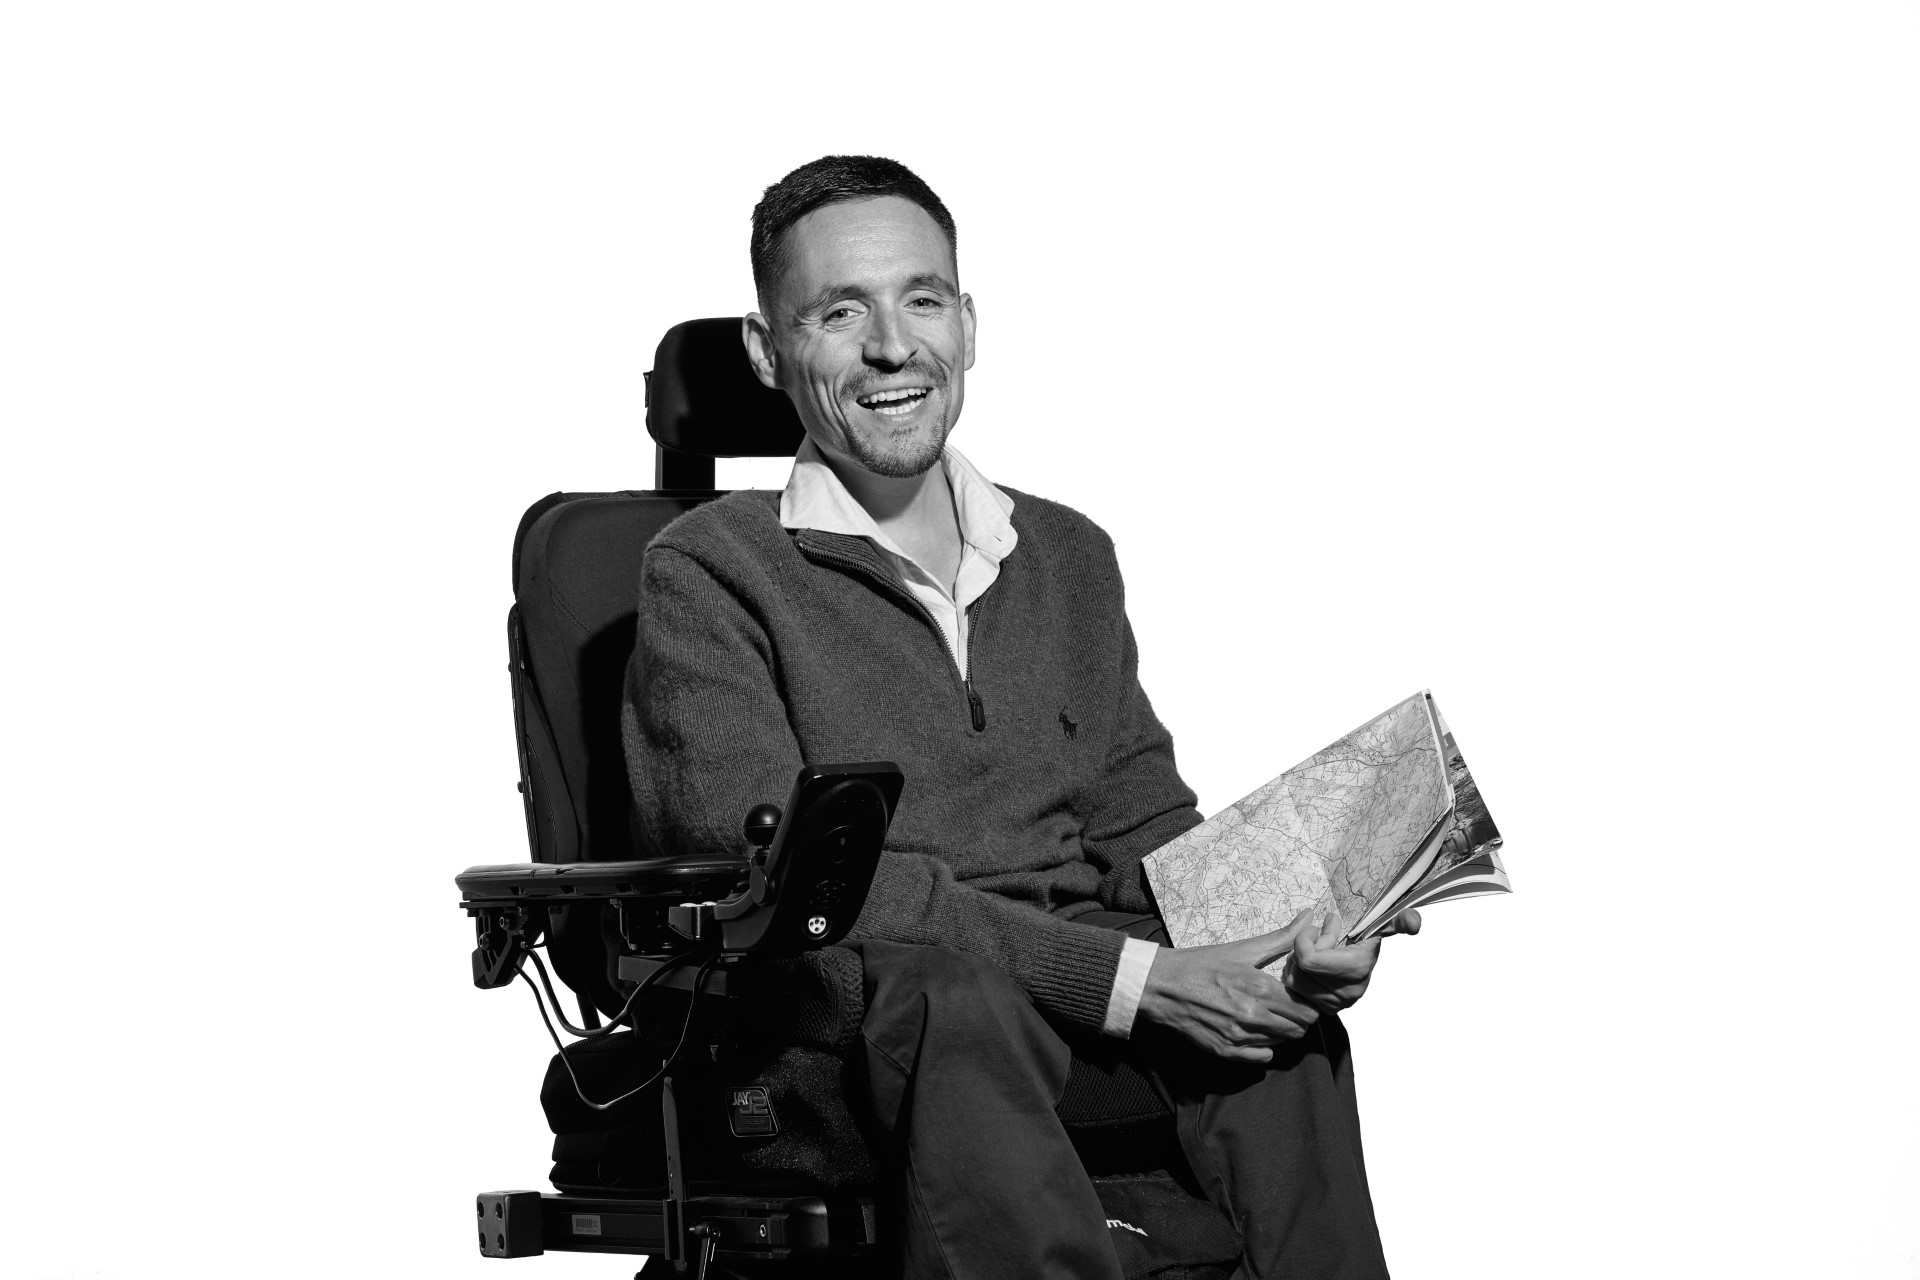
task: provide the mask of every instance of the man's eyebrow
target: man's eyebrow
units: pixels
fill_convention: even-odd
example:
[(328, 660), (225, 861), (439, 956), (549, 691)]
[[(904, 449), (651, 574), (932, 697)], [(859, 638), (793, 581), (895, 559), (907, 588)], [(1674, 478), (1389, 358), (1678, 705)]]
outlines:
[(803, 316), (818, 312), (837, 299), (850, 295), (859, 295), (864, 292), (851, 284), (830, 284), (820, 289), (799, 303), (795, 311), (796, 315)]
[(907, 280), (907, 289), (929, 289), (951, 295), (959, 294), (958, 285), (937, 273), (920, 273)]

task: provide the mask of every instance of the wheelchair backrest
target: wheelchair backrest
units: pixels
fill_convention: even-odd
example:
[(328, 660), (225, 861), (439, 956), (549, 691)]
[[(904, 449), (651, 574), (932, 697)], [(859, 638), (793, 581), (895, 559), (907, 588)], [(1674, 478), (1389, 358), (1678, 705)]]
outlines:
[(634, 858), (628, 783), (619, 726), (622, 689), (633, 640), (644, 549), (656, 534), (678, 515), (714, 497), (714, 457), (791, 456), (804, 434), (787, 396), (760, 385), (745, 357), (738, 318), (716, 318), (678, 324), (661, 340), (648, 380), (647, 427), (656, 444), (655, 490), (550, 494), (530, 507), (520, 522), (513, 550), (514, 605), (509, 616), (510, 666), (521, 777), (532, 860), (549, 864)]

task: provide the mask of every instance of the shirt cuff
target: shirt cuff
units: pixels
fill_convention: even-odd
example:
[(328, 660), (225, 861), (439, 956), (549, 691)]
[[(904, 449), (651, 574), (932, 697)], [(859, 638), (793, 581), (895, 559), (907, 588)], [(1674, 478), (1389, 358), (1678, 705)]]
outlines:
[(1105, 1035), (1128, 1039), (1158, 946), (1158, 944), (1142, 939), (1129, 937), (1124, 941), (1102, 1031)]

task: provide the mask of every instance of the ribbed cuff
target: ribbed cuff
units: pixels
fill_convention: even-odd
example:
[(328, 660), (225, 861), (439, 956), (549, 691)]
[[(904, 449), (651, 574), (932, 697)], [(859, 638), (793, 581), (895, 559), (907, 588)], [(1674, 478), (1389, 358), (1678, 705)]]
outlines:
[(1029, 992), (1038, 1006), (1078, 1026), (1098, 1032), (1104, 1025), (1125, 936), (1113, 930), (1061, 921), (1059, 927), (1044, 931), (1041, 952), (1029, 962), (1032, 985)]
[(1102, 1031), (1106, 1035), (1124, 1039), (1129, 1037), (1152, 965), (1159, 946), (1149, 940), (1127, 937), (1124, 942)]

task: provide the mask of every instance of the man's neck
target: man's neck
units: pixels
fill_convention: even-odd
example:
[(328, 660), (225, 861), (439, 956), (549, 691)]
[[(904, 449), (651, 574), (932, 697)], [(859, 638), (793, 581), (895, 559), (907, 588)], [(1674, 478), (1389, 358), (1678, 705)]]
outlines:
[(868, 512), (882, 533), (938, 579), (950, 585), (956, 577), (963, 547), (955, 505), (943, 460), (918, 476), (902, 478), (878, 475), (824, 448), (820, 455), (851, 496)]

